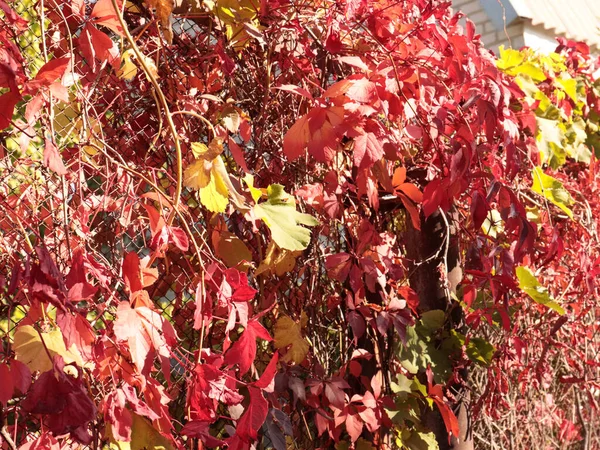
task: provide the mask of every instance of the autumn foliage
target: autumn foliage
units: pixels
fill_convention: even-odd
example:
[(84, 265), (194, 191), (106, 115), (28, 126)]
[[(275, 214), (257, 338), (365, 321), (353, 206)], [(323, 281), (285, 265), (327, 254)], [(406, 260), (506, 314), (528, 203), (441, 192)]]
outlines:
[[(457, 405), (467, 403), (472, 415), (501, 419), (513, 400), (560, 385), (579, 404), (577, 417), (563, 404), (540, 416), (553, 436), (566, 443), (592, 439), (587, 425), (598, 401), (597, 308), (600, 268), (598, 181), (600, 87), (597, 62), (584, 44), (561, 40), (552, 55), (503, 48), (498, 58), (482, 46), (476, 29), (441, 1), (309, 0), (222, 0), (171, 4), (168, 0), (48, 0), (36, 3), (0, 1), (0, 196), (0, 325), (4, 334), (0, 365), (1, 448), (54, 449), (77, 445), (128, 450), (148, 448), (384, 448), (437, 449), (464, 438)], [(431, 266), (431, 280), (446, 303), (435, 308), (417, 285), (415, 274)], [(414, 248), (433, 222), (441, 242), (428, 255)], [(443, 430), (435, 429), (428, 417), (436, 417)]]

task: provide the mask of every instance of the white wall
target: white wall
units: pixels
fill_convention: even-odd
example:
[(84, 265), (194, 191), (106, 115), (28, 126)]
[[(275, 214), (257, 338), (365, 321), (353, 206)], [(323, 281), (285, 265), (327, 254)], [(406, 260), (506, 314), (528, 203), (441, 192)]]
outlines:
[(534, 26), (529, 23), (524, 26), (524, 44), (532, 49), (541, 51), (547, 53), (553, 52), (556, 48), (558, 44), (553, 33), (539, 26)]
[(453, 0), (453, 10), (463, 12), (475, 25), (476, 33), (481, 35), (481, 39), (486, 48), (490, 49), (496, 54), (498, 54), (498, 47), (503, 44), (506, 47), (519, 48), (525, 45), (524, 38), (524, 26), (522, 22), (518, 20), (504, 29), (498, 29), (494, 24), (484, 9), (480, 0)]

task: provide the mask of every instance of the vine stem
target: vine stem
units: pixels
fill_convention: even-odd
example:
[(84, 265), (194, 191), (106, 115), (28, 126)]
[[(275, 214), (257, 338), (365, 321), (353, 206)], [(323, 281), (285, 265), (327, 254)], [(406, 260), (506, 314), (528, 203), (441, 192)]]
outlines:
[(145, 74), (153, 86), (157, 95), (160, 105), (164, 111), (166, 118), (169, 130), (174, 142), (176, 153), (176, 167), (177, 171), (176, 184), (176, 191), (174, 195), (174, 210), (168, 220), (170, 226), (175, 216), (174, 212), (179, 209), (180, 198), (182, 191), (183, 176), (181, 142), (174, 123), (172, 117), (167, 100), (156, 78), (147, 65), (143, 54), (132, 37), (126, 25), (123, 17), (116, 0), (111, 1), (124, 34), (132, 49), (136, 56), (137, 60)]
[[(175, 203), (171, 201), (161, 188), (154, 183), (149, 177), (117, 161), (105, 152), (104, 149), (92, 142), (88, 142), (86, 145), (93, 147), (99, 151), (114, 164), (129, 173), (141, 179), (147, 183), (160, 195), (167, 201), (175, 214), (179, 217), (183, 226), (190, 237), (193, 246), (200, 265), (204, 270), (204, 264), (201, 255), (201, 250), (194, 236), (190, 227), (181, 212), (175, 207)], [(150, 266), (153, 260), (149, 264)]]

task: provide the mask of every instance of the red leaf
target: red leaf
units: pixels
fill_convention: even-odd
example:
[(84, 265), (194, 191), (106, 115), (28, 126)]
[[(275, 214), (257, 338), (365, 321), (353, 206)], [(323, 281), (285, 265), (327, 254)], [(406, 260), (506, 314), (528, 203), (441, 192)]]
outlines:
[(163, 228), (166, 224), (163, 218), (159, 212), (154, 206), (147, 204), (143, 204), (144, 208), (145, 208), (149, 218), (151, 234), (153, 239), (158, 233), (160, 233)]
[(168, 227), (168, 231), (170, 240), (175, 246), (183, 252), (187, 251), (189, 247), (189, 243), (187, 235), (181, 228), (177, 227)]
[(361, 168), (369, 168), (383, 157), (384, 153), (383, 147), (378, 137), (373, 132), (364, 132), (354, 139), (354, 166)]
[(92, 440), (85, 426), (96, 416), (96, 407), (88, 396), (83, 383), (83, 376), (81, 372), (78, 378), (65, 374), (59, 364), (57, 369), (42, 373), (33, 385), (26, 398), (21, 404), (22, 409), (32, 414), (45, 414), (49, 416), (45, 422), (53, 433), (58, 435), (71, 432), (71, 436), (84, 443), (88, 443)]
[(345, 112), (343, 107), (337, 106), (332, 106), (327, 108), (319, 107), (314, 108), (307, 114), (301, 118), (289, 129), (284, 138), (284, 152), (288, 159), (292, 160), (296, 159), (303, 154), (304, 150), (308, 148), (309, 154), (321, 162), (330, 162), (335, 154), (340, 138), (339, 127), (343, 123)]
[(352, 258), (350, 254), (343, 252), (341, 253), (335, 254), (327, 256), (325, 262), (325, 266), (327, 270), (328, 276), (340, 282), (344, 282), (348, 275), (352, 264)]
[(117, 318), (114, 323), (114, 334), (117, 339), (128, 343), (131, 359), (141, 374), (147, 374), (151, 368), (155, 352), (160, 356), (164, 374), (168, 379), (170, 372), (169, 361), (172, 346), (176, 344), (176, 334), (171, 324), (158, 313), (146, 307), (131, 308), (129, 302), (121, 302), (117, 311)]
[(126, 398), (125, 393), (120, 389), (118, 389), (107, 396), (104, 402), (104, 419), (107, 424), (110, 424), (113, 437), (118, 441), (125, 441), (129, 442), (131, 439), (131, 430), (133, 422), (133, 418), (130, 411), (126, 407)]
[(6, 407), (7, 402), (12, 398), (14, 390), (14, 380), (8, 365), (4, 363), (0, 363), (0, 380), (3, 380), (0, 383), (0, 404), (4, 404)]
[(248, 279), (246, 274), (234, 268), (230, 268), (225, 271), (225, 279), (232, 289), (230, 300), (236, 302), (247, 301), (252, 300), (258, 291), (257, 291), (248, 284)]
[(99, 30), (88, 22), (82, 30), (80, 35), (77, 39), (78, 45), (81, 52), (90, 66), (93, 73), (96, 73), (98, 67), (96, 63), (97, 60), (102, 62), (107, 61), (113, 62), (114, 61), (120, 61), (117, 57), (117, 52), (114, 56), (110, 53), (115, 45), (108, 35)]
[(282, 85), (280, 86), (272, 88), (286, 91), (294, 93), (298, 95), (300, 95), (310, 100), (313, 100), (313, 97), (310, 92), (303, 88), (299, 87), (295, 85)]
[(73, 252), (71, 264), (71, 268), (65, 279), (65, 283), (68, 290), (68, 299), (73, 302), (77, 302), (82, 300), (86, 300), (94, 296), (98, 289), (92, 285), (87, 281), (86, 272), (84, 261), (83, 249), (79, 248)]
[(420, 230), (420, 215), (418, 210), (414, 203), (406, 196), (405, 196), (403, 192), (400, 196), (402, 202), (410, 216), (412, 222), (415, 229)]
[(310, 138), (310, 134), (308, 126), (309, 115), (307, 114), (296, 121), (294, 125), (289, 129), (284, 137), (283, 147), (285, 156), (291, 161), (293, 161), (302, 155)]
[(419, 314), (417, 311), (419, 306), (419, 298), (416, 292), (411, 288), (407, 286), (400, 286), (397, 290), (398, 294), (399, 294), (406, 300), (409, 307), (415, 314)]
[(58, 311), (56, 320), (62, 332), (65, 342), (67, 348), (76, 347), (77, 349), (86, 360), (92, 360), (94, 355), (92, 347), (96, 339), (96, 335), (94, 330), (86, 318), (80, 314), (75, 313), (75, 316), (70, 312), (62, 311)]
[[(457, 418), (451, 408), (442, 400), (437, 397), (431, 397), (439, 409), (441, 414), (448, 433), (451, 433), (452, 436), (457, 437), (459, 436), (459, 427)], [(450, 442), (450, 435), (449, 440)]]
[(260, 378), (254, 384), (255, 387), (262, 389), (266, 389), (272, 382), (274, 378), (277, 371), (277, 363), (279, 358), (279, 354), (280, 353), (276, 352), (267, 366)]
[(11, 124), (14, 110), (15, 107), (21, 98), (20, 94), (10, 91), (0, 96), (0, 130), (7, 128)]
[(353, 81), (351, 85), (346, 92), (346, 96), (356, 101), (363, 103), (371, 103), (375, 102), (378, 98), (376, 85), (371, 81), (365, 78), (360, 78)]
[(225, 364), (230, 365), (239, 364), (240, 375), (245, 374), (250, 368), (256, 355), (256, 339), (260, 338), (268, 341), (272, 340), (266, 329), (256, 320), (250, 320), (245, 330), (239, 338), (228, 351), (225, 355)]
[(490, 206), (486, 199), (479, 191), (474, 191), (471, 202), (471, 214), (473, 225), (476, 230), (479, 230), (487, 217), (490, 210)]
[(129, 289), (130, 293), (133, 293), (143, 289), (140, 273), (140, 260), (138, 255), (134, 252), (128, 252), (123, 259), (122, 268), (123, 277), (126, 285)]
[(428, 217), (436, 211), (438, 207), (442, 206), (442, 209), (448, 209), (444, 207), (448, 205), (449, 200), (448, 191), (448, 179), (435, 179), (428, 183), (423, 192), (423, 210), (425, 217)]
[[(98, 0), (95, 4), (90, 17), (96, 19), (95, 23), (105, 26), (121, 36), (123, 36), (123, 30), (113, 5), (112, 0)], [(121, 2), (117, 1), (118, 6)]]
[(346, 424), (346, 430), (351, 439), (352, 442), (355, 442), (360, 436), (362, 432), (363, 428), (363, 423), (359, 416), (352, 414), (348, 413), (346, 417), (345, 426)]
[(203, 444), (211, 448), (225, 445), (225, 442), (212, 436), (209, 432), (209, 428), (210, 422), (204, 421), (192, 421), (185, 424), (181, 431), (181, 435), (188, 436), (194, 438), (200, 439)]
[(28, 25), (28, 21), (19, 16), (16, 12), (12, 10), (4, 0), (0, 0), (0, 8), (4, 13), (4, 19), (11, 25), (16, 27), (20, 30), (25, 30)]
[(332, 405), (339, 409), (343, 408), (346, 400), (346, 396), (343, 389), (351, 388), (346, 381), (339, 377), (333, 379), (324, 383), (324, 391), (326, 397)]
[(48, 87), (59, 78), (63, 76), (69, 64), (71, 59), (68, 55), (64, 57), (56, 58), (51, 60), (42, 66), (36, 75), (34, 79), (27, 83), (27, 89), (30, 94), (42, 87)]
[(258, 431), (262, 426), (267, 416), (268, 408), (268, 403), (264, 397), (260, 389), (250, 386), (248, 388), (250, 396), (250, 402), (244, 414), (237, 423), (236, 435), (244, 442), (249, 442), (256, 439), (258, 435)]
[(245, 173), (251, 173), (247, 166), (244, 156), (244, 152), (240, 146), (229, 136), (228, 142), (228, 146), (231, 153), (237, 165), (240, 166)]
[(21, 362), (16, 360), (12, 360), (10, 370), (13, 381), (14, 387), (18, 393), (22, 394), (26, 394), (31, 384), (32, 379), (32, 375), (30, 370), (25, 364)]

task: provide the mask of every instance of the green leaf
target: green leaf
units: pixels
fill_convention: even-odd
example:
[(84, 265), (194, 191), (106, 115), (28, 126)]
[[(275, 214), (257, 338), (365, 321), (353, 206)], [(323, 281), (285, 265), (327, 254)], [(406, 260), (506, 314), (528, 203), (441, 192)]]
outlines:
[(577, 80), (569, 78), (563, 77), (558, 77), (554, 80), (557, 85), (564, 90), (564, 91), (574, 102), (578, 102), (577, 93)]
[(397, 376), (396, 382), (391, 381), (390, 385), (391, 389), (394, 394), (410, 394), (412, 391), (411, 387), (413, 382), (400, 372)]
[(507, 73), (514, 76), (520, 74), (529, 76), (532, 80), (539, 83), (546, 80), (546, 76), (542, 70), (538, 67), (530, 62), (526, 62), (507, 71)]
[(490, 364), (496, 349), (495, 347), (486, 340), (481, 338), (471, 338), (468, 343), (466, 349), (467, 356), (474, 362), (486, 366)]
[(574, 201), (568, 191), (564, 188), (562, 183), (551, 176), (545, 174), (540, 167), (535, 167), (532, 172), (533, 183), (532, 188), (533, 191), (541, 195), (558, 207), (572, 219), (574, 215), (569, 207)]
[(517, 50), (511, 49), (505, 49), (504, 46), (500, 46), (499, 49), (500, 57), (496, 63), (497, 67), (502, 70), (506, 70), (517, 66), (523, 63), (525, 58), (524, 53)]
[(402, 439), (402, 443), (404, 447), (410, 450), (439, 450), (439, 446), (434, 433), (417, 430), (403, 430), (401, 435)]
[(553, 168), (557, 168), (565, 163), (567, 154), (564, 148), (563, 141), (565, 137), (564, 132), (559, 121), (537, 117), (536, 120), (538, 128), (536, 139), (538, 148), (541, 153), (541, 160), (548, 163)]
[(442, 328), (444, 324), (445, 320), (445, 315), (444, 311), (440, 310), (432, 310), (423, 313), (421, 319), (423, 326), (430, 331), (436, 331)]
[(310, 241), (310, 230), (298, 225), (316, 226), (320, 223), (309, 214), (301, 213), (296, 210), (296, 203), (293, 197), (285, 192), (282, 185), (274, 184), (268, 187), (267, 192), (267, 201), (254, 206), (254, 211), (257, 217), (263, 220), (270, 229), (272, 234), (273, 239), (281, 248), (289, 250), (304, 250)]
[(548, 307), (563, 315), (565, 311), (550, 295), (547, 289), (541, 285), (533, 273), (527, 267), (519, 266), (516, 270), (516, 274), (519, 281), (519, 288), (521, 289), (537, 303)]

